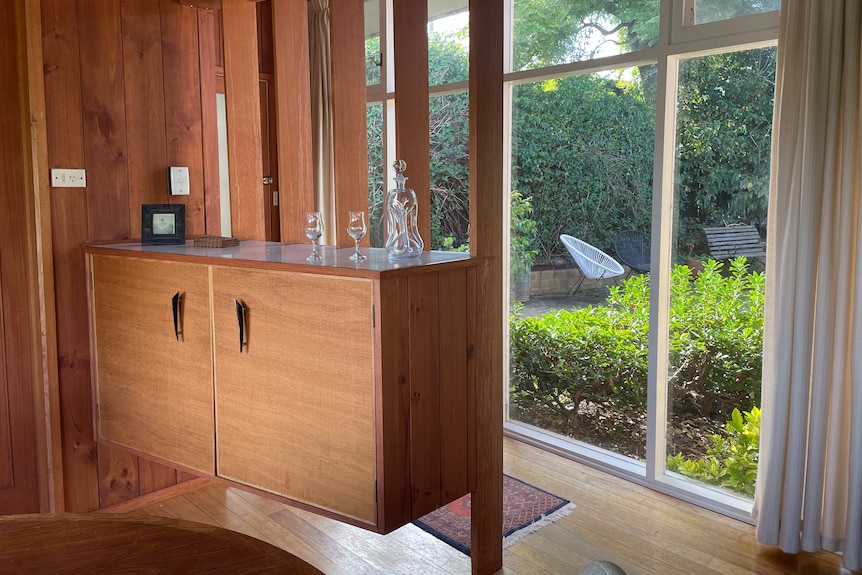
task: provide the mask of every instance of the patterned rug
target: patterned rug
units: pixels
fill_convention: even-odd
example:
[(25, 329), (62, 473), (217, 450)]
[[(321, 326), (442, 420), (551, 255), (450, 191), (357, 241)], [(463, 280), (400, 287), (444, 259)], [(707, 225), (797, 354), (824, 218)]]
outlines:
[[(504, 549), (523, 537), (569, 514), (576, 506), (570, 502), (505, 474), (503, 480), (503, 521), (502, 532)], [(471, 532), (471, 495), (469, 494), (412, 522), (417, 526), (466, 554), (470, 556)]]

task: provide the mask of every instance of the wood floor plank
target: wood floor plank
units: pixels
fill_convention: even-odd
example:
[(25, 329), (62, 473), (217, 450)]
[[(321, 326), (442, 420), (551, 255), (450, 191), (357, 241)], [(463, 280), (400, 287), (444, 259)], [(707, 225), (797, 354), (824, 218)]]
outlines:
[[(753, 526), (687, 503), (508, 438), (504, 442), (504, 469), (508, 474), (574, 502), (577, 507), (571, 514), (519, 541), (503, 552), (503, 568), (497, 575), (576, 574), (591, 561), (602, 560), (613, 561), (633, 575), (855, 575), (840, 566), (840, 557), (827, 552), (790, 555), (756, 542)], [(149, 504), (137, 513), (180, 518), (225, 527), (262, 539), (302, 558), (329, 575), (454, 575), (471, 573), (469, 558), (411, 524), (384, 536), (288, 506), (277, 501), (215, 483), (207, 483), (191, 491)]]
[[(304, 544), (318, 552), (324, 558), (318, 562), (314, 562), (322, 571), (336, 575), (346, 575), (353, 573), (360, 575), (383, 575), (380, 570), (367, 562), (343, 544), (343, 537), (333, 538), (331, 534), (321, 530), (288, 509), (283, 509), (272, 514), (271, 518), (283, 528), (296, 535)], [(310, 558), (305, 560), (312, 562)]]

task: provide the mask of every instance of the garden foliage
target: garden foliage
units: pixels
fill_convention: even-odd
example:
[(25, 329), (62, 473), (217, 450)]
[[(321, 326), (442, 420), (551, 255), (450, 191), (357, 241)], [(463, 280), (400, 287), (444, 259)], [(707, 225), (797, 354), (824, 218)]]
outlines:
[(708, 436), (712, 445), (704, 457), (687, 459), (681, 454), (669, 455), (666, 467), (668, 471), (676, 472), (709, 484), (730, 488), (749, 496), (753, 496), (757, 474), (759, 456), (761, 412), (756, 406), (749, 411), (741, 413), (738, 409), (734, 409), (724, 429), (724, 435), (715, 434)]
[[(621, 286), (611, 287), (606, 305), (568, 310), (560, 310), (538, 317), (512, 317), (510, 321), (511, 370), (510, 391), (510, 417), (577, 438), (583, 428), (605, 429), (608, 434), (637, 435), (646, 409), (647, 390), (650, 275), (638, 275), (625, 280)], [(677, 265), (672, 269), (669, 336), (670, 371), (669, 384), (670, 411), (679, 417), (706, 417), (720, 423), (732, 418), (734, 409), (752, 411), (760, 397), (765, 274), (748, 270), (746, 258), (736, 258), (726, 270), (724, 262), (705, 261), (703, 271), (695, 277), (687, 266)]]
[[(601, 248), (609, 249), (614, 232), (623, 229), (649, 229), (652, 199), (656, 65), (641, 65), (636, 68), (519, 84), (513, 92), (513, 188), (533, 199), (537, 229), (538, 264), (567, 257), (558, 235), (566, 232)], [(764, 48), (686, 59), (680, 67), (675, 180), (678, 212), (675, 224), (678, 251), (688, 245), (701, 246), (695, 239), (703, 227), (741, 222), (754, 223), (764, 232), (767, 197), (775, 68), (775, 48)], [(654, 46), (658, 36), (658, 0), (532, 0), (515, 3), (514, 52), (516, 71), (586, 59), (597, 41), (617, 44), (623, 53)], [(469, 234), (468, 101), (466, 91), (430, 98), (431, 245), (435, 249), (465, 245)], [(382, 105), (374, 104), (368, 107), (370, 236), (373, 246), (381, 242), (382, 197), (391, 182), (391, 170), (383, 166)], [(468, 78), (467, 30), (454, 33), (429, 32), (429, 85), (436, 85)], [(750, 1), (732, 0), (705, 4), (703, 14), (716, 19), (731, 17), (752, 10)], [(379, 82), (379, 37), (367, 39), (368, 82)], [(755, 11), (774, 9), (777, 0), (762, 0)]]

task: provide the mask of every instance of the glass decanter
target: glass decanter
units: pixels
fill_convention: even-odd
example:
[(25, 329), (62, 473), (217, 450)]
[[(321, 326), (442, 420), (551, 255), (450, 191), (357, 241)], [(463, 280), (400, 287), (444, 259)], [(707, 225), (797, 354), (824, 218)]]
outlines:
[(386, 205), (386, 242), (385, 246), (390, 260), (398, 260), (419, 257), (424, 249), (424, 243), (418, 231), (417, 218), (417, 201), (415, 191), (404, 187), (407, 178), (403, 174), (407, 166), (406, 161), (398, 160), (393, 163), (396, 187), (388, 191)]

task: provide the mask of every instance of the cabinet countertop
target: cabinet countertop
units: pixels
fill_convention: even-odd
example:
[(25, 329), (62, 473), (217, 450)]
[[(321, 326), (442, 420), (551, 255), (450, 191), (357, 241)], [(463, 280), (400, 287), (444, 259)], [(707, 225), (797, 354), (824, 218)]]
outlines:
[(271, 269), (308, 273), (338, 275), (358, 277), (378, 277), (382, 274), (397, 275), (400, 270), (409, 273), (421, 272), (421, 268), (459, 267), (472, 264), (479, 258), (473, 258), (468, 254), (459, 252), (425, 251), (420, 257), (390, 262), (386, 249), (361, 247), (361, 252), (369, 257), (358, 264), (348, 259), (354, 252), (354, 248), (336, 248), (332, 246), (319, 246), (318, 250), (323, 259), (316, 263), (307, 262), (306, 258), (311, 252), (311, 244), (297, 244), (283, 245), (279, 243), (249, 240), (243, 241), (237, 246), (222, 248), (209, 248), (195, 247), (192, 240), (187, 240), (183, 245), (143, 245), (139, 243), (85, 243), (85, 251), (92, 253), (181, 261), (199, 262), (217, 265)]

